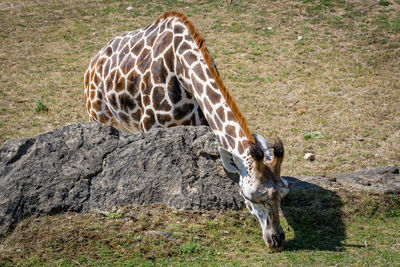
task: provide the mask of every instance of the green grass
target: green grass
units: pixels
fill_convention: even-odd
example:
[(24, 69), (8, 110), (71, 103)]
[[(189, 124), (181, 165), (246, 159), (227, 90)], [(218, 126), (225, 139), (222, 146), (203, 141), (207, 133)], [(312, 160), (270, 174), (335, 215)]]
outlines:
[[(400, 1), (307, 0), (291, 1), (233, 1), (230, 6), (227, 1), (108, 1), (59, 1), (51, 0), (35, 2), (19, 0), (0, 3), (0, 144), (8, 139), (32, 136), (65, 124), (87, 120), (83, 97), (83, 74), (91, 58), (113, 37), (126, 31), (144, 27), (165, 11), (175, 8), (188, 14), (205, 38), (225, 83), (232, 93), (249, 122), (251, 130), (270, 139), (275, 135), (280, 136), (285, 144), (286, 156), (283, 166), (283, 175), (326, 175), (379, 165), (394, 165), (400, 163), (400, 96), (399, 92), (400, 68)], [(140, 208), (133, 209), (133, 218), (128, 211), (111, 213), (104, 217), (93, 214), (71, 214), (25, 220), (0, 244), (1, 265), (20, 263), (24, 265), (186, 265), (195, 263), (201, 265), (393, 265), (399, 262), (399, 216), (398, 201), (366, 196), (313, 193), (309, 195), (289, 195), (282, 205), (283, 224), (287, 234), (287, 251), (277, 254), (267, 252), (257, 224), (246, 211), (234, 212), (175, 212), (159, 207), (149, 207), (150, 216)], [(174, 239), (165, 238), (150, 231), (170, 231)], [(303, 155), (311, 150), (316, 156), (313, 162), (305, 161)]]
[(322, 139), (323, 137), (319, 132), (316, 132), (312, 133), (306, 133), (302, 136), (304, 136), (304, 139)]
[(39, 113), (42, 112), (48, 112), (48, 107), (41, 101), (43, 100), (38, 100), (38, 102), (36, 104), (35, 108), (35, 112)]
[(372, 265), (393, 265), (399, 262), (398, 246), (400, 241), (400, 199), (397, 195), (382, 197), (369, 194), (349, 194), (326, 191), (309, 191), (289, 194), (282, 204), (282, 224), (286, 233), (286, 250), (280, 254), (268, 251), (261, 237), (258, 223), (245, 211), (174, 211), (159, 205), (152, 205), (148, 207), (122, 207), (116, 212), (117, 216), (108, 216), (92, 213), (80, 214), (72, 213), (36, 218), (29, 218), (18, 224), (12, 234), (0, 241), (0, 266), (27, 265), (35, 266), (50, 265), (92, 266), (97, 265), (192, 265), (199, 266), (210, 265), (249, 266), (272, 265), (311, 265), (326, 266), (343, 265), (347, 266)]

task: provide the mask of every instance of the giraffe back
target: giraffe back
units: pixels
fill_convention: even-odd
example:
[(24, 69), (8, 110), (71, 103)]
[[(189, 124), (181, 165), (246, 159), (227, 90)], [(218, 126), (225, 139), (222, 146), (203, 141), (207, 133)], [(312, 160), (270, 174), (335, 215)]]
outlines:
[(194, 39), (181, 22), (176, 24), (175, 17), (160, 18), (146, 28), (125, 33), (113, 39), (104, 47), (98, 53), (91, 61), (85, 74), (84, 83), (86, 105), (90, 120), (94, 120), (102, 123), (111, 125), (128, 132), (133, 132), (139, 130), (146, 131), (154, 127), (170, 127), (178, 125), (209, 125), (200, 107), (187, 85), (179, 78), (188, 71), (188, 66), (183, 65), (177, 58), (178, 51), (182, 52), (195, 48), (181, 45), (184, 39)]

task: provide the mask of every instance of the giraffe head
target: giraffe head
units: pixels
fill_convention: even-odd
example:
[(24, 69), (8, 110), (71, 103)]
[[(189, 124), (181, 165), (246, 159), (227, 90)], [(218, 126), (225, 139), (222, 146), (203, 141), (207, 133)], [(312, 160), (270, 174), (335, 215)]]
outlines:
[(240, 176), (240, 193), (244, 199), (246, 206), (252, 214), (259, 222), (261, 226), (264, 240), (268, 247), (276, 251), (280, 251), (284, 248), (285, 235), (280, 223), (279, 214), (279, 207), (281, 199), (289, 192), (287, 181), (280, 176), (280, 171), (284, 153), (284, 149), (282, 141), (278, 138), (273, 146), (274, 154), (271, 153), (267, 140), (263, 137), (253, 133), (255, 143), (249, 142), (250, 156), (246, 161), (236, 155), (221, 147), (219, 149), (224, 167), (229, 171), (238, 173)]

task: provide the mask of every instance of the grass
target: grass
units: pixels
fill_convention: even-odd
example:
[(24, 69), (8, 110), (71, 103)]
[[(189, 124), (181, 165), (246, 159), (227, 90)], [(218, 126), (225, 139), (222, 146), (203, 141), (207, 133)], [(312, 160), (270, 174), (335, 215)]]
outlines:
[[(400, 83), (400, 1), (309, 0), (277, 1), (226, 1), (113, 1), (109, 0), (29, 1), (16, 0), (11, 2), (0, 1), (0, 144), (11, 138), (28, 137), (73, 122), (87, 121), (83, 98), (83, 74), (90, 60), (105, 43), (118, 34), (146, 26), (166, 10), (177, 9), (189, 15), (204, 36), (225, 83), (232, 93), (249, 122), (251, 130), (270, 139), (277, 134), (283, 139), (287, 153), (283, 166), (283, 175), (325, 175), (380, 165), (394, 165), (400, 163)], [(399, 263), (399, 209), (388, 200), (370, 196), (337, 195), (332, 193), (292, 196), (282, 206), (283, 224), (288, 234), (287, 250), (279, 255), (266, 252), (257, 224), (246, 212), (175, 212), (159, 207), (139, 208), (124, 212), (109, 213), (106, 217), (94, 214), (70, 214), (27, 219), (19, 225), (13, 233), (1, 242), (1, 265), (112, 265), (163, 265), (196, 263), (200, 265), (347, 265), (393, 265)], [(310, 150), (317, 156), (312, 163), (302, 158)], [(165, 238), (150, 231), (172, 232), (173, 239)]]
[[(87, 120), (82, 91), (83, 74), (89, 61), (108, 40), (120, 33), (146, 26), (164, 11), (172, 9), (181, 10), (189, 15), (206, 38), (208, 47), (216, 62), (223, 78), (248, 120), (251, 130), (270, 138), (278, 134), (286, 144), (287, 155), (283, 170), (285, 175), (309, 174), (326, 175), (337, 172), (350, 171), (363, 167), (395, 164), (400, 161), (400, 112), (397, 106), (400, 100), (399, 87), (400, 10), (399, 3), (391, 1), (364, 1), (360, 3), (347, 0), (302, 1), (233, 1), (231, 5), (224, 1), (126, 1), (88, 1), (84, 3), (74, 0), (63, 2), (50, 0), (42, 2), (19, 1), (0, 4), (0, 43), (0, 78), (2, 85), (0, 89), (0, 144), (8, 139), (31, 136), (68, 123)], [(318, 157), (312, 164), (303, 160), (302, 155), (311, 147)], [(304, 133), (322, 132), (324, 138), (315, 143), (314, 138), (305, 138)], [(49, 112), (38, 112), (38, 98), (48, 108)]]
[(48, 112), (49, 109), (48, 108), (42, 101), (43, 100), (38, 100), (37, 104), (36, 102), (35, 110), (37, 113), (44, 112)]
[(286, 250), (281, 253), (273, 253), (267, 250), (261, 237), (258, 223), (245, 211), (174, 211), (158, 204), (147, 207), (122, 207), (111, 216), (98, 213), (90, 213), (82, 214), (70, 213), (38, 218), (29, 218), (18, 224), (12, 234), (2, 240), (0, 248), (0, 266), (29, 265), (33, 266), (44, 265), (92, 266), (96, 265), (139, 265), (143, 266), (158, 265), (189, 265), (201, 266), (210, 265), (249, 266), (272, 265), (315, 265), (324, 266), (345, 265), (397, 265), (400, 259), (399, 252), (400, 236), (398, 229), (400, 222), (400, 199), (396, 196), (379, 197), (371, 194), (355, 194), (337, 193), (326, 191), (309, 191), (301, 193), (291, 193), (282, 204), (282, 212), (284, 216), (282, 223), (287, 235)]

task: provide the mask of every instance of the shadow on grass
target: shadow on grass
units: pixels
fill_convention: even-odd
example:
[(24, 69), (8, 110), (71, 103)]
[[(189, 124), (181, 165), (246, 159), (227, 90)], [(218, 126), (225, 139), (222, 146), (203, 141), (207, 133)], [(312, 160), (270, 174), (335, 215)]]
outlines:
[(340, 198), (335, 192), (327, 190), (316, 185), (301, 181), (293, 177), (284, 177), (288, 181), (291, 191), (282, 201), (281, 208), (288, 223), (293, 230), (295, 235), (294, 239), (287, 240), (285, 244), (285, 250), (293, 251), (294, 250), (323, 250), (340, 251), (342, 248), (342, 242), (345, 238), (345, 226), (342, 220), (342, 208), (343, 204)]

